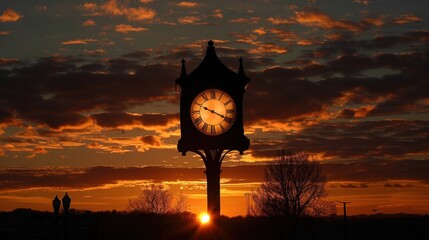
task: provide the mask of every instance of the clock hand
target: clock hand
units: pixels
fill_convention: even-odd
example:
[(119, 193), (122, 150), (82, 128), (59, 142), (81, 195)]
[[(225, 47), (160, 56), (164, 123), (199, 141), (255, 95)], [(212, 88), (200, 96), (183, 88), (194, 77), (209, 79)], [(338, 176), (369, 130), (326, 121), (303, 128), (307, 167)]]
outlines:
[(225, 118), (225, 116), (221, 114), (220, 114), (213, 110), (206, 107), (203, 107), (205, 110), (210, 111), (210, 112), (219, 116), (223, 118)]

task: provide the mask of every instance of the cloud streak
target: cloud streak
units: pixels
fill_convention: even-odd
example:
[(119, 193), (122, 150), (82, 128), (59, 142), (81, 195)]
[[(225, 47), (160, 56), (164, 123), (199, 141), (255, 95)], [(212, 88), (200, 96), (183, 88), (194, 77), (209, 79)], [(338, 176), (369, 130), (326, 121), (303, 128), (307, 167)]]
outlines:
[(22, 18), (23, 16), (12, 9), (8, 8), (0, 15), (0, 22), (16, 22)]
[[(114, 186), (122, 181), (159, 182), (178, 182), (205, 181), (204, 169), (200, 168), (175, 168), (153, 167), (122, 167), (96, 166), (98, 167), (82, 168), (77, 169), (69, 168), (48, 168), (28, 170), (18, 169), (4, 169), (0, 170), (0, 192), (16, 190), (20, 190), (40, 188), (71, 188), (76, 189), (99, 188), (103, 188), (109, 185)], [(380, 161), (370, 160), (372, 161), (349, 163), (332, 163), (322, 164), (322, 169), (327, 176), (329, 182), (354, 182), (340, 185), (337, 187), (346, 188), (368, 188), (368, 184), (373, 183), (384, 183), (386, 187), (403, 187), (390, 181), (418, 181), (422, 184), (429, 184), (429, 179), (426, 173), (429, 169), (429, 160), (412, 160), (400, 161), (378, 160)], [(262, 181), (264, 165), (249, 165), (247, 166), (224, 167), (222, 173), (222, 179), (228, 181), (225, 183), (256, 183)], [(361, 169), (356, 172), (355, 169)]]

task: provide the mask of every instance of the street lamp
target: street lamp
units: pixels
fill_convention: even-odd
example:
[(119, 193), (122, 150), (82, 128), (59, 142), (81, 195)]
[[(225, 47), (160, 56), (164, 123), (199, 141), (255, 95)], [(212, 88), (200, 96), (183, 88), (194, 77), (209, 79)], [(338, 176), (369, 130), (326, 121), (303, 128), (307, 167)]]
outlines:
[(61, 202), (57, 195), (56, 195), (52, 202), (53, 207), (54, 211), (54, 235), (55, 239), (58, 239), (58, 218), (59, 210), (61, 203)]
[(344, 216), (344, 234), (345, 240), (349, 239), (348, 238), (347, 221), (347, 213), (346, 208), (347, 210), (347, 204), (352, 202), (348, 201), (338, 201), (338, 202), (343, 204)]
[(62, 199), (62, 202), (64, 211), (65, 221), (65, 239), (68, 239), (68, 211), (70, 207), (71, 202), (71, 198), (68, 196), (67, 191)]

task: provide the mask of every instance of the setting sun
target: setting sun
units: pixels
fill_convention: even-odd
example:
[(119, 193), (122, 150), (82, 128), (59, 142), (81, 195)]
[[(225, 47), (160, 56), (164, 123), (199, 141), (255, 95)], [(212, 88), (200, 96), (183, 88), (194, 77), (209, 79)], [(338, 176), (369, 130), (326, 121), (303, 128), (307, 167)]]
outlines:
[(206, 225), (204, 224), (208, 224), (210, 221), (210, 215), (207, 213), (201, 213), (199, 217), (201, 224)]

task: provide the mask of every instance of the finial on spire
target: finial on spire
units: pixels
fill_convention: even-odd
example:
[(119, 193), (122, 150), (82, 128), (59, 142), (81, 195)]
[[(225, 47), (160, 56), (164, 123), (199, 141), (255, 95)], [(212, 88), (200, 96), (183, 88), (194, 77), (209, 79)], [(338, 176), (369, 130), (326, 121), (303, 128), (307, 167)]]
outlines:
[(214, 43), (211, 39), (208, 43), (209, 48), (210, 47), (213, 47), (214, 45)]
[(242, 76), (246, 75), (244, 73), (243, 63), (243, 60), (240, 56), (239, 63), (239, 69), (238, 74), (240, 75), (244, 75)]
[(185, 61), (182, 57), (181, 64), (182, 64), (181, 69), (181, 75), (179, 76), (183, 77), (187, 75), (185, 64)]

